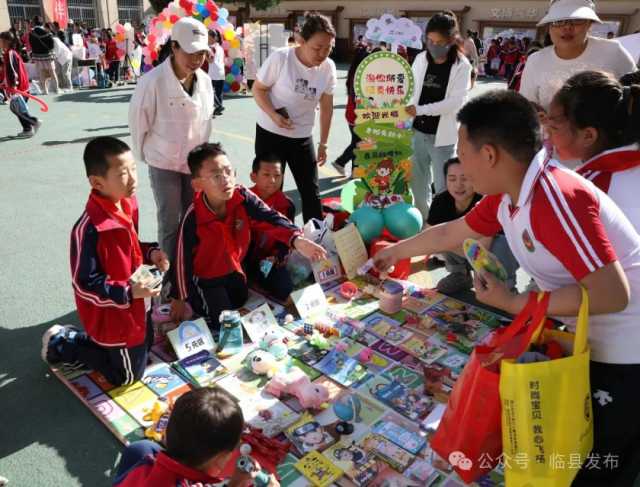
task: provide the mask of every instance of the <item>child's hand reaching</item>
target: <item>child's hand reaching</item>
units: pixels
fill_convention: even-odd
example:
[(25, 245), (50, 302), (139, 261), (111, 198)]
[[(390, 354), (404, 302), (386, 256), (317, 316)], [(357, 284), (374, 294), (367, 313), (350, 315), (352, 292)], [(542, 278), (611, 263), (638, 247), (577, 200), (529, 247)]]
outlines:
[[(262, 470), (262, 469), (258, 462), (253, 458), (254, 466), (254, 470), (248, 473), (239, 468), (236, 468), (233, 475), (229, 481), (228, 487), (248, 487), (253, 484), (255, 486), (254, 480)], [(272, 473), (269, 477), (269, 483), (267, 487), (280, 487), (280, 484)]]
[(327, 253), (325, 249), (321, 246), (315, 243), (310, 240), (303, 237), (297, 237), (294, 242), (293, 246), (297, 250), (305, 257), (314, 262), (322, 260), (327, 258)]
[(142, 282), (137, 282), (131, 285), (131, 291), (133, 299), (138, 299), (142, 298), (155, 297), (159, 295), (162, 287), (150, 288), (146, 283)]
[(166, 253), (160, 249), (154, 249), (150, 255), (150, 259), (153, 264), (162, 272), (168, 272), (170, 265), (168, 257)]

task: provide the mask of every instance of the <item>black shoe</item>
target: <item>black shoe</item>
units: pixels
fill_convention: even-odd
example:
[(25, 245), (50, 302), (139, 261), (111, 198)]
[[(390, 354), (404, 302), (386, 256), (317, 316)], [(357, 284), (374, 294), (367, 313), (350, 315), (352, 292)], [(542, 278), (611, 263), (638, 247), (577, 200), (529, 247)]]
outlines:
[(221, 108), (216, 108), (213, 113), (214, 116), (218, 116), (223, 114), (221, 113), (225, 110)]

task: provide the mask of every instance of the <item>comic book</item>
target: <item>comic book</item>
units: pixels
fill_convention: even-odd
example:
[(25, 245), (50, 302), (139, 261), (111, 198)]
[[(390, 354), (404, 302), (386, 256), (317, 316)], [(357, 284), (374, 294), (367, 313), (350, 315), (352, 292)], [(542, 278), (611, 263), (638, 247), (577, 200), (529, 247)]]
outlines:
[(379, 384), (372, 392), (374, 397), (378, 400), (404, 416), (412, 420), (421, 420), (425, 418), (433, 408), (434, 404), (433, 400), (424, 394), (422, 390), (409, 388), (398, 381), (394, 380), (387, 384)]
[(395, 470), (399, 472), (406, 470), (413, 460), (415, 456), (383, 437), (374, 433), (370, 433), (361, 439), (358, 443), (361, 449), (368, 453), (376, 456), (391, 466)]
[(311, 451), (298, 461), (295, 466), (311, 483), (314, 487), (327, 487), (343, 475), (343, 472), (338, 468), (323, 455), (316, 451)]
[(220, 361), (207, 350), (203, 350), (193, 355), (178, 361), (173, 364), (174, 369), (187, 381), (197, 387), (206, 387), (212, 384), (218, 380), (228, 375), (229, 371), (222, 365)]
[(314, 451), (323, 451), (335, 443), (338, 440), (333, 436), (309, 413), (304, 413), (299, 420), (286, 430), (286, 435), (301, 456)]
[(350, 357), (345, 353), (334, 349), (312, 366), (335, 381), (346, 387), (348, 387), (365, 379), (369, 373), (366, 368), (355, 359)]

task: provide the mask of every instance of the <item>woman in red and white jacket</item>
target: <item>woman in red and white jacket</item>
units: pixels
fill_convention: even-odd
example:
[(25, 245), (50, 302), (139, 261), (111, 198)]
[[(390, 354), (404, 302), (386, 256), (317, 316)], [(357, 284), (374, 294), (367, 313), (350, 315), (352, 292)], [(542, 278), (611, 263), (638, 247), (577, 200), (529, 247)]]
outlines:
[(553, 144), (560, 160), (568, 161), (577, 160), (584, 161), (575, 170), (609, 195), (622, 210), (638, 232), (640, 232), (640, 201), (637, 195), (637, 189), (640, 185), (640, 85), (623, 86), (609, 74), (601, 71), (586, 71), (569, 78), (555, 96), (551, 104), (549, 121), (547, 127)]
[[(18, 42), (14, 34), (9, 31), (0, 34), (0, 47), (3, 51), (4, 76), (1, 81), (10, 99), (13, 92), (17, 90), (27, 93), (29, 92), (29, 79), (27, 71), (23, 61), (17, 51)], [(26, 138), (32, 137), (37, 131), (41, 124), (40, 120), (30, 114), (26, 104), (29, 98), (22, 96), (24, 103), (19, 103), (12, 102), (10, 106), (11, 110), (18, 118), (22, 126), (23, 131), (17, 134), (17, 137)]]

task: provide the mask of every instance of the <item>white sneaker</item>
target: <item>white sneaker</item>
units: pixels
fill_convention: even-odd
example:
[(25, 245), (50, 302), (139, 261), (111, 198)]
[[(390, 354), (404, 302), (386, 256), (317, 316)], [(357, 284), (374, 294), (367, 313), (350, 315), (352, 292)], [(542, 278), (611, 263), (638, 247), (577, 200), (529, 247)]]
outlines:
[(49, 345), (52, 338), (65, 330), (66, 329), (62, 325), (56, 324), (51, 327), (43, 333), (42, 340), (41, 357), (45, 362), (50, 363), (47, 359), (49, 349)]
[(34, 131), (32, 130), (28, 131), (23, 131), (17, 134), (16, 137), (19, 138), (30, 138), (34, 136)]

